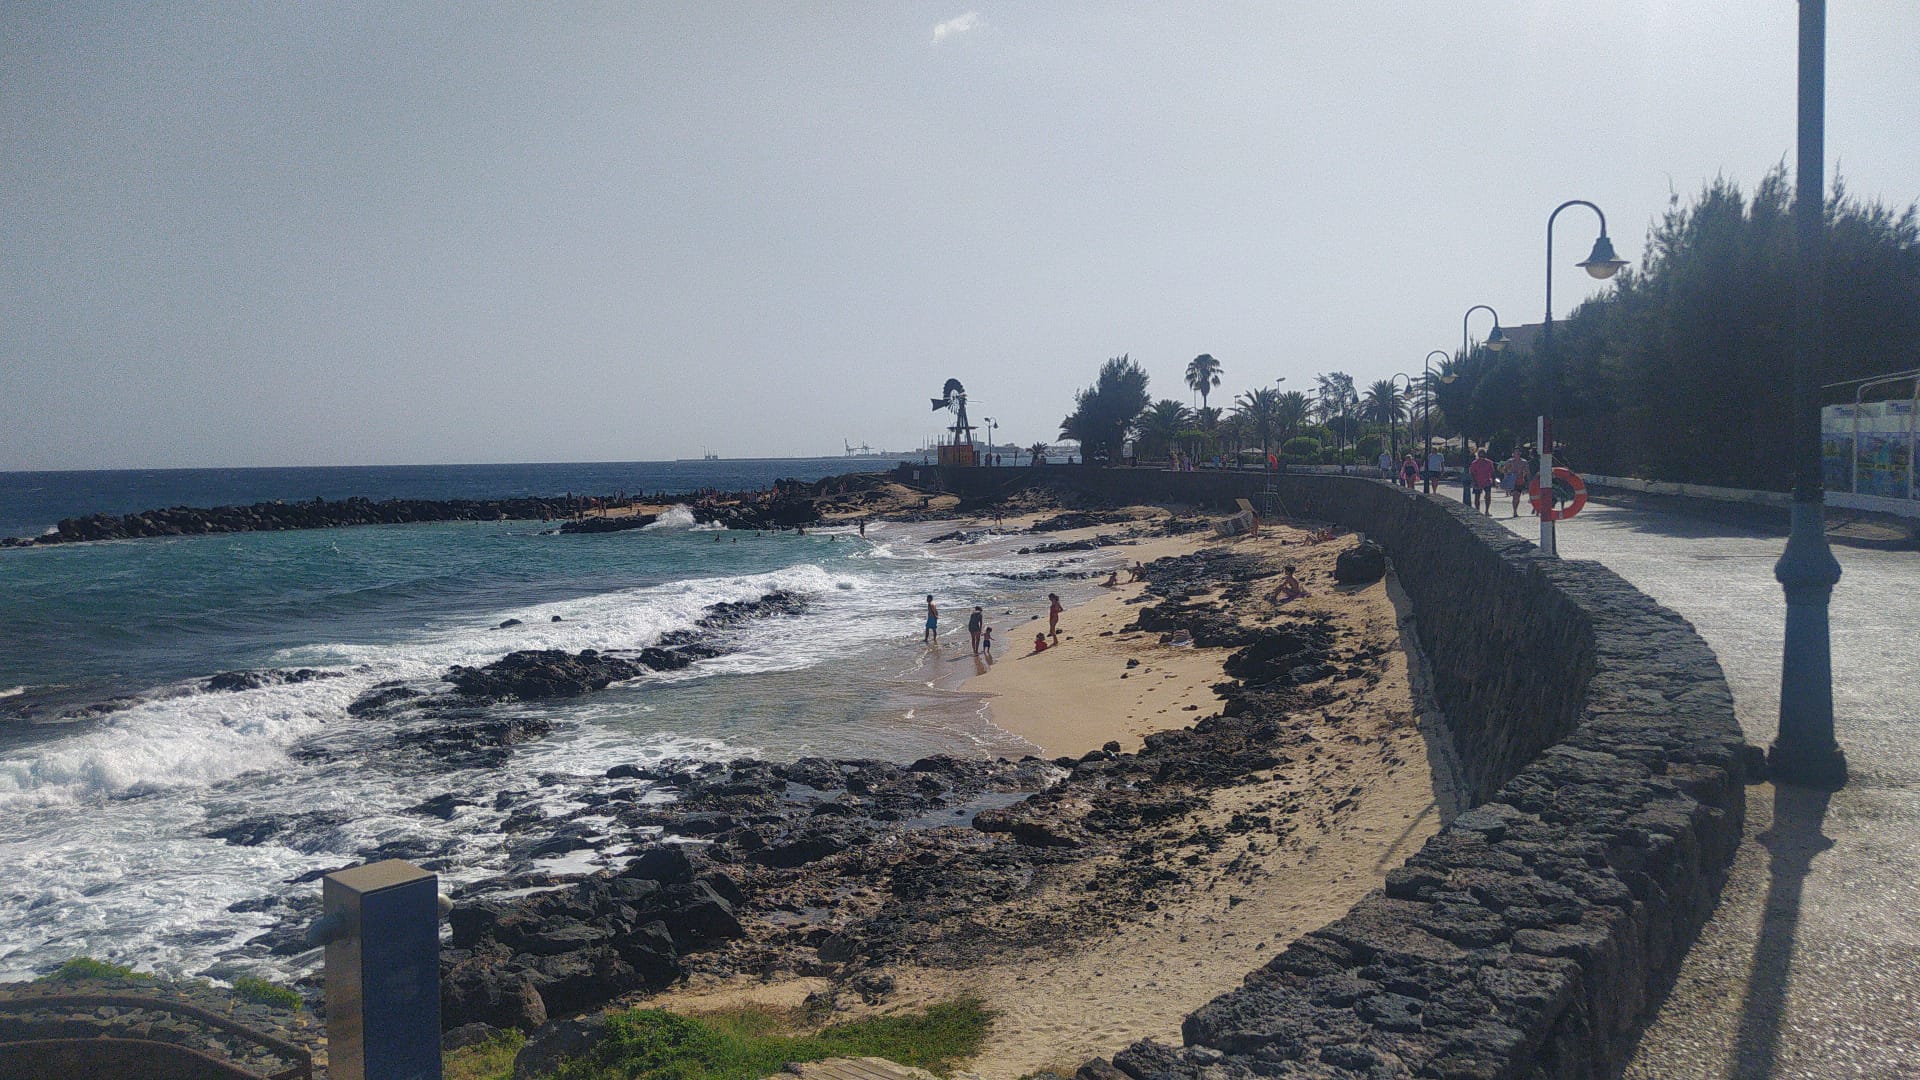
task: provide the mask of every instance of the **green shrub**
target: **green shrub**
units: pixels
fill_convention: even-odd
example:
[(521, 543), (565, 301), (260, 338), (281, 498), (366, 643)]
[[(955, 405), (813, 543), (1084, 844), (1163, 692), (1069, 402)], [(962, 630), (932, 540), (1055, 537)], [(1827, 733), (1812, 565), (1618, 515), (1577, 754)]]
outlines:
[(978, 1052), (992, 1017), (978, 1000), (963, 999), (931, 1006), (921, 1013), (876, 1017), (829, 1026), (809, 1034), (788, 1032), (783, 1016), (763, 1009), (748, 1009), (695, 1018), (655, 1009), (636, 1009), (609, 1017), (609, 1037), (584, 1058), (566, 1063), (555, 1075), (556, 1080), (756, 1080), (779, 1072), (786, 1063), (871, 1055), (941, 1073)]
[(445, 1054), (443, 1062), (443, 1080), (510, 1080), (514, 1059), (527, 1040), (518, 1030), (504, 1030), (479, 1043)]
[(1307, 436), (1300, 436), (1289, 440), (1282, 446), (1281, 451), (1286, 458), (1303, 462), (1319, 458), (1321, 451), (1321, 445), (1319, 441)]
[(250, 976), (241, 976), (233, 980), (232, 985), (235, 995), (246, 1001), (277, 1006), (296, 1011), (302, 1008), (304, 1000), (301, 994), (296, 990), (273, 983), (267, 980)]
[(66, 961), (61, 967), (37, 980), (41, 982), (64, 982), (91, 979), (154, 979), (152, 975), (135, 971), (129, 967), (84, 956), (79, 956)]

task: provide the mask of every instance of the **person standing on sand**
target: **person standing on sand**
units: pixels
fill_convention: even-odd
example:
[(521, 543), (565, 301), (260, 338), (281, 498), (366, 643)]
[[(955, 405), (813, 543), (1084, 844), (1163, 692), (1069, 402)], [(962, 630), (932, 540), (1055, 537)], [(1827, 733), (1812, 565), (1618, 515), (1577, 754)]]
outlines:
[(972, 610), (968, 622), (968, 630), (971, 641), (973, 655), (979, 656), (984, 626), (984, 614), (981, 606), (975, 606)]
[(993, 654), (992, 627), (985, 627), (980, 642), (981, 653), (990, 667), (993, 662)]
[(923, 642), (932, 643), (937, 640), (938, 610), (932, 595), (928, 594), (926, 598), (926, 615)]
[(1057, 594), (1050, 593), (1048, 596), (1049, 602), (1048, 618), (1049, 622), (1049, 634), (1056, 643), (1059, 637), (1058, 628), (1058, 620), (1064, 608)]

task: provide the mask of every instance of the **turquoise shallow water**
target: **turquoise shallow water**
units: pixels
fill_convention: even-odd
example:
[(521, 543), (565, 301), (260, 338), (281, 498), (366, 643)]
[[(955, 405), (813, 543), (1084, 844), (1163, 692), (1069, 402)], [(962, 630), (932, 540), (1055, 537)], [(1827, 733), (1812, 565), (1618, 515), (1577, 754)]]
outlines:
[[(927, 753), (1021, 753), (1028, 747), (991, 727), (981, 700), (952, 685), (969, 665), (950, 646), (931, 652), (920, 646), (921, 596), (932, 591), (952, 613), (980, 602), (1007, 626), (1042, 608), (1048, 587), (1075, 593), (1084, 581), (1023, 577), (1050, 571), (1051, 558), (1012, 555), (1015, 537), (962, 546), (924, 544), (936, 527), (878, 524), (865, 539), (844, 531), (758, 537), (696, 529), (680, 518), (653, 529), (599, 536), (557, 536), (530, 522), (413, 525), (58, 546), (0, 553), (0, 866), (0, 979), (26, 976), (80, 953), (183, 974), (297, 974), (313, 957), (272, 957), (250, 942), (268, 923), (246, 909), (265, 897), (317, 887), (290, 879), (381, 852), (428, 864), (455, 887), (531, 867), (501, 839), (491, 797), (501, 790), (531, 791), (552, 810), (580, 805), (613, 764), (682, 757), (831, 755), (911, 759)], [(711, 603), (754, 599), (780, 588), (808, 598), (802, 615), (749, 622), (726, 632), (726, 656), (561, 703), (493, 706), (549, 719), (554, 730), (488, 767), (435, 761), (404, 750), (389, 720), (351, 717), (345, 707), (374, 684), (396, 680), (431, 691), (450, 664), (483, 664), (520, 648), (638, 648), (695, 622)], [(208, 692), (204, 680), (221, 670), (317, 667), (336, 677), (238, 692)], [(271, 819), (295, 823), (266, 843), (243, 847), (207, 835), (238, 822)], [(449, 822), (408, 810), (426, 798), (448, 792), (479, 804)]]

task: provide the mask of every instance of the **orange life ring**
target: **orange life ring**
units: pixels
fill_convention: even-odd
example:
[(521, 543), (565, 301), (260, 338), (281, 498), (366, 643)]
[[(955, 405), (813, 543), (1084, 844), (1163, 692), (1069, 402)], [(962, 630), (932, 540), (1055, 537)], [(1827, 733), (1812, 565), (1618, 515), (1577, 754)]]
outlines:
[(1568, 468), (1556, 465), (1553, 470), (1553, 477), (1556, 482), (1564, 482), (1573, 492), (1572, 497), (1564, 508), (1554, 508), (1550, 491), (1543, 491), (1536, 475), (1532, 480), (1529, 488), (1530, 501), (1542, 520), (1556, 521), (1569, 519), (1583, 509), (1587, 501), (1587, 490), (1583, 480)]

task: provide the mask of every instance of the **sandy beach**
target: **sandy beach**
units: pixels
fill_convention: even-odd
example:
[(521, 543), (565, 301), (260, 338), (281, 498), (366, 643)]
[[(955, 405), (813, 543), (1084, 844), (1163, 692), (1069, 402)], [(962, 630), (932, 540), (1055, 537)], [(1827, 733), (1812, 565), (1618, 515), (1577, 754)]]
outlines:
[[(1213, 707), (1212, 683), (1219, 681), (1225, 650), (1164, 647), (1124, 630), (1135, 618), (1143, 583), (1127, 583), (1124, 571), (1121, 584), (1086, 602), (1069, 608), (1061, 617), (1059, 645), (1039, 654), (1033, 651), (1033, 633), (1046, 627), (1044, 617), (1013, 623), (1007, 631), (995, 624), (996, 643), (1005, 650), (986, 671), (963, 684), (966, 690), (989, 694), (991, 723), (1038, 746), (1044, 756), (1078, 756), (1116, 740), (1127, 753), (1138, 749), (1146, 733), (1189, 724), (1197, 711)], [(1115, 550), (1129, 560), (1146, 561), (1198, 551), (1203, 541), (1191, 535), (1153, 539)]]

